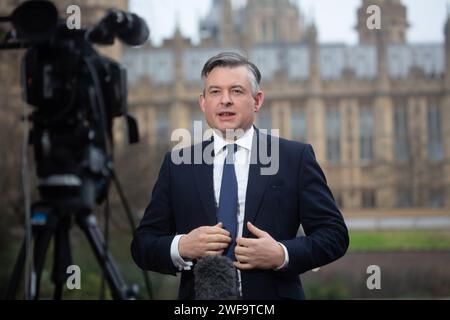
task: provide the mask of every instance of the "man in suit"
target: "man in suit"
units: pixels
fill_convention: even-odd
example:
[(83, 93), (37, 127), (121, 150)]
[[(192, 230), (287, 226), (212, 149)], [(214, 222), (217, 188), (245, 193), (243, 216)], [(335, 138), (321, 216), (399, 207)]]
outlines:
[[(254, 127), (255, 115), (263, 104), (264, 94), (260, 89), (261, 74), (256, 66), (241, 55), (234, 53), (221, 53), (208, 60), (202, 71), (204, 89), (199, 99), (199, 104), (213, 133), (212, 139), (185, 149), (166, 154), (149, 204), (135, 233), (131, 248), (133, 259), (143, 269), (169, 274), (182, 273), (179, 294), (179, 299), (191, 299), (195, 297), (192, 267), (199, 258), (208, 255), (227, 255), (233, 260), (238, 272), (239, 291), (243, 299), (305, 299), (299, 274), (329, 263), (344, 255), (349, 245), (348, 232), (342, 216), (326, 183), (325, 177), (316, 160), (310, 145), (266, 135)], [(200, 149), (203, 155), (201, 163), (173, 161), (178, 156), (191, 156)], [(262, 154), (268, 155), (273, 165), (276, 161), (275, 171), (267, 167), (268, 161), (262, 161)], [(300, 224), (305, 232), (305, 236), (297, 236)], [(212, 161), (207, 161), (208, 155), (212, 157)]]

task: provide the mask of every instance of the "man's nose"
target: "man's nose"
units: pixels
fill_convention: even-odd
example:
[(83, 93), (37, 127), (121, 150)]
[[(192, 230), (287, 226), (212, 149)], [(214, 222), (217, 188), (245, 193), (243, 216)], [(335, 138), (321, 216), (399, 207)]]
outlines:
[(231, 105), (233, 103), (231, 97), (231, 95), (226, 91), (225, 90), (222, 94), (221, 99), (221, 103), (227, 106), (227, 105)]

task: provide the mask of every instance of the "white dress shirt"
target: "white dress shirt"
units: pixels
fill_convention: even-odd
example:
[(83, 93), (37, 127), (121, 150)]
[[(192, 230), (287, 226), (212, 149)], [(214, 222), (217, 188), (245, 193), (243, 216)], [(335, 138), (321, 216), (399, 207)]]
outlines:
[[(245, 202), (250, 164), (250, 160), (253, 140), (254, 130), (253, 126), (245, 132), (244, 135), (235, 141), (238, 147), (235, 156), (235, 170), (238, 186), (238, 192), (237, 237), (241, 237), (243, 233), (243, 229), (245, 209)], [(219, 202), (222, 176), (224, 163), (227, 153), (226, 145), (234, 142), (227, 141), (214, 131), (214, 154), (215, 154), (213, 166), (213, 182), (216, 208)], [(170, 251), (172, 260), (175, 266), (180, 270), (190, 270), (192, 265), (192, 261), (186, 261), (179, 255), (178, 245), (180, 238), (185, 235), (177, 235), (172, 242)], [(287, 266), (289, 259), (288, 253), (286, 248), (283, 244), (279, 243), (283, 248), (285, 255), (285, 259), (283, 264), (274, 270), (280, 270)], [(240, 272), (238, 272), (239, 286), (240, 288)]]

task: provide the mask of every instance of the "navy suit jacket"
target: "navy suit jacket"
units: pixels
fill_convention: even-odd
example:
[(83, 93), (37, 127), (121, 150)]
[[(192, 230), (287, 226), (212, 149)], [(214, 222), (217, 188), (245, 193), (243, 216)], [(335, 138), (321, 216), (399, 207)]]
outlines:
[[(283, 271), (265, 270), (241, 271), (243, 299), (305, 299), (299, 275), (307, 271), (329, 263), (344, 255), (348, 247), (349, 240), (347, 227), (327, 185), (325, 177), (315, 158), (312, 146), (279, 138), (279, 169), (275, 175), (262, 175), (260, 170), (266, 162), (259, 160), (250, 164), (246, 199), (243, 237), (254, 237), (247, 229), (245, 222), (249, 221), (259, 228), (269, 233), (273, 238), (286, 246), (289, 256), (289, 264)], [(207, 225), (211, 226), (217, 224), (213, 184), (213, 165), (205, 163), (199, 164), (174, 164), (171, 160), (171, 153), (167, 153), (165, 157), (156, 183), (153, 190), (151, 200), (135, 233), (131, 246), (133, 259), (140, 268), (168, 274), (175, 274), (179, 271), (171, 261), (170, 247), (175, 234), (186, 234), (195, 228)], [(182, 271), (179, 293), (179, 299), (195, 299), (193, 271)], [(252, 154), (261, 148), (271, 148), (271, 137), (255, 130), (252, 150)], [(211, 139), (201, 144), (202, 150), (212, 143)], [(301, 223), (306, 236), (297, 235)], [(195, 146), (176, 152), (194, 152)]]

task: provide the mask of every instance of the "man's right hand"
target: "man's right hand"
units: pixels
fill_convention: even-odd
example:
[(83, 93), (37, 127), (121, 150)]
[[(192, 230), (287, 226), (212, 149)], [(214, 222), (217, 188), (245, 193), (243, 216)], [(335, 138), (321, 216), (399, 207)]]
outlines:
[(208, 255), (221, 255), (229, 245), (231, 241), (230, 233), (222, 228), (222, 223), (219, 223), (214, 226), (203, 226), (195, 229), (180, 238), (178, 246), (180, 257), (187, 259), (196, 259)]

